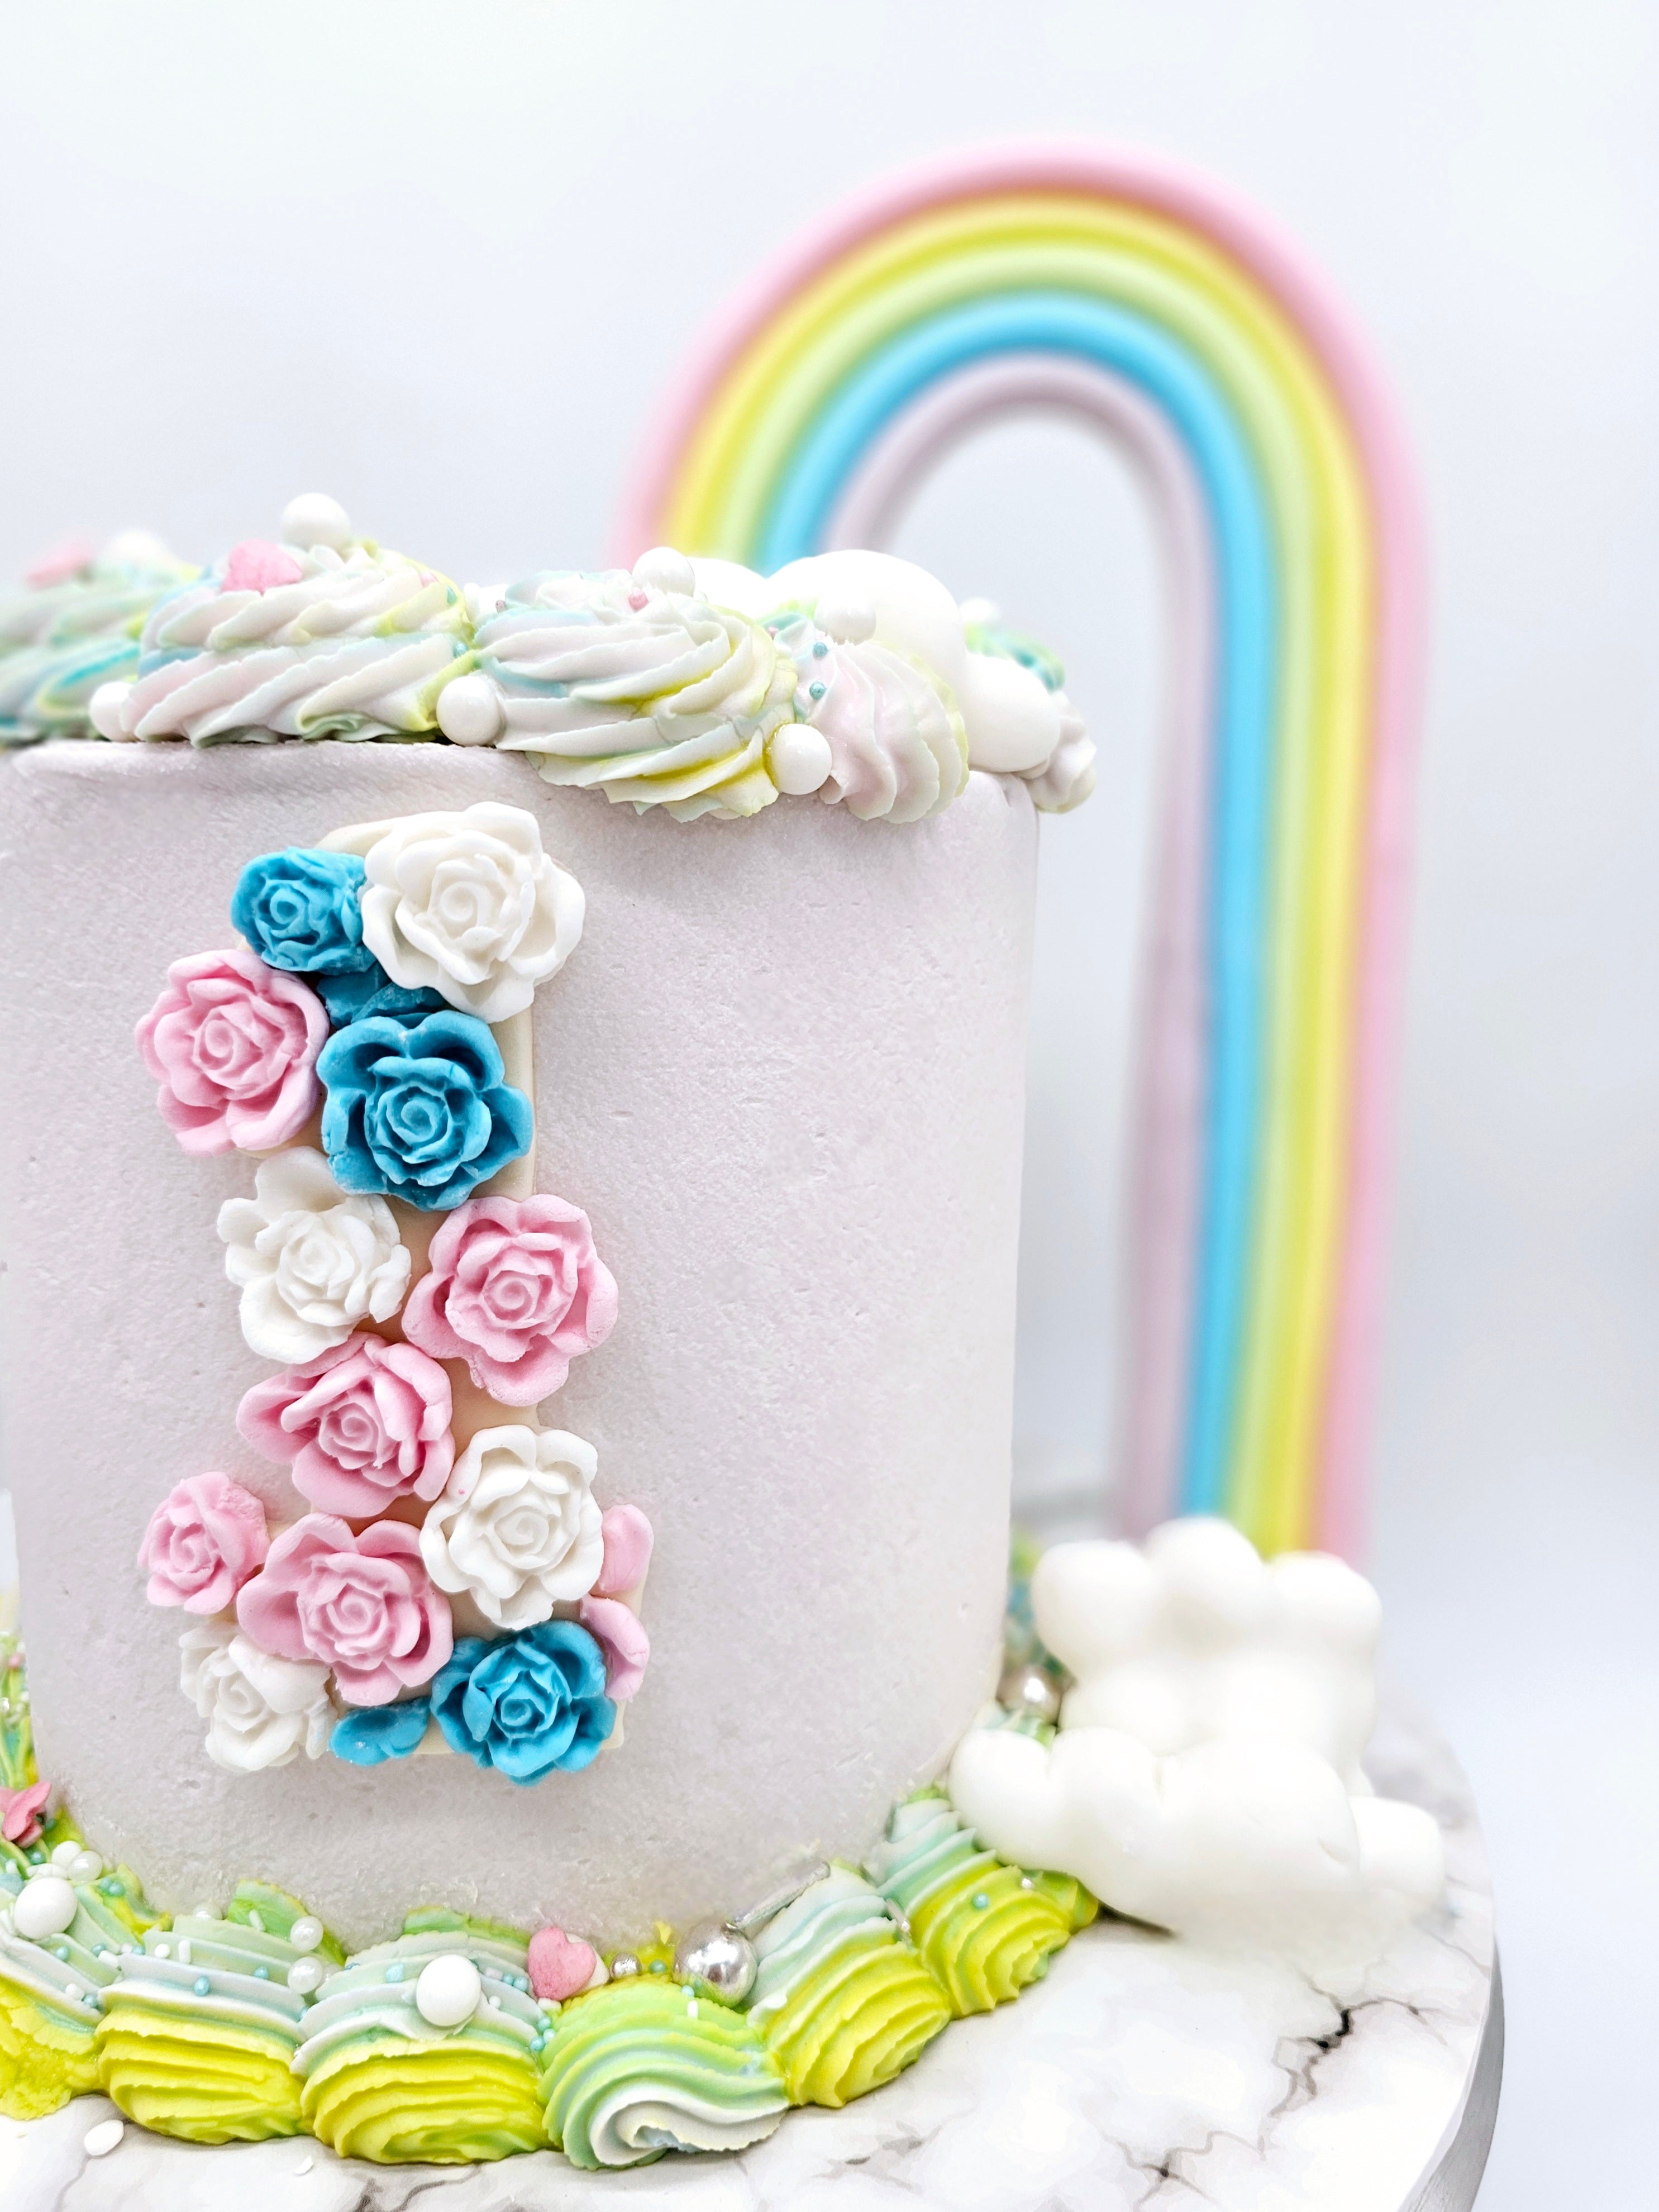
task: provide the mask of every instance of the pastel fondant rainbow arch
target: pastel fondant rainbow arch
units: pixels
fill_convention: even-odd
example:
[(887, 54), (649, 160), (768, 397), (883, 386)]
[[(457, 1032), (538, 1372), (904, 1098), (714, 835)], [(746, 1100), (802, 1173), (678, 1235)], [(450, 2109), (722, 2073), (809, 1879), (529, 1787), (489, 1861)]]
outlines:
[(1057, 407), (1112, 436), (1141, 463), (1175, 558), (1170, 769), (1143, 1061), (1125, 1518), (1145, 1528), (1174, 1508), (1227, 1512), (1267, 1552), (1312, 1542), (1352, 1554), (1361, 1538), (1364, 1443), (1376, 1342), (1387, 1073), (1391, 1061), (1420, 661), (1423, 585), (1417, 500), (1405, 445), (1366, 354), (1318, 280), (1260, 221), (1201, 181), (1101, 149), (1042, 148), (950, 161), (858, 202), (785, 257), (731, 313), (684, 377), (649, 442), (618, 528), (622, 558), (661, 541), (767, 569), (836, 543), (880, 543), (933, 459), (956, 439), (1009, 407)]

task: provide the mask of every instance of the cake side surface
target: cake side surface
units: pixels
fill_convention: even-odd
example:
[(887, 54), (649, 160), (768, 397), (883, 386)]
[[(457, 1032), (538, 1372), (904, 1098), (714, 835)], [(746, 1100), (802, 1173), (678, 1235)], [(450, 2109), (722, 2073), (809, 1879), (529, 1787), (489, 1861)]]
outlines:
[[(249, 1875), (297, 1891), (351, 1943), (382, 1936), (423, 1900), (627, 1937), (652, 1920), (741, 1910), (803, 1856), (866, 1850), (895, 1797), (939, 1769), (994, 1679), (1005, 1577), (1015, 1251), (1036, 820), (1023, 785), (975, 772), (955, 806), (924, 822), (872, 830), (834, 807), (778, 807), (746, 830), (644, 818), (543, 782), (526, 762), (491, 750), (326, 744), (221, 751), (47, 744), (9, 771), (0, 875), (9, 1059), (0, 1076), (7, 1425), (40, 1760), (84, 1821), (173, 1909), (221, 1897)], [(134, 1557), (156, 1497), (183, 1477), (222, 1469), (291, 1521), (305, 1503), (236, 1433), (237, 1400), (267, 1370), (244, 1344), (212, 1218), (221, 1200), (251, 1191), (252, 1161), (185, 1155), (160, 1119), (131, 1036), (171, 959), (232, 944), (228, 896), (250, 858), (368, 821), (492, 800), (526, 809), (588, 899), (581, 951), (533, 1009), (538, 1186), (581, 1205), (622, 1291), (617, 1326), (540, 1413), (594, 1445), (608, 1493), (638, 1502), (657, 1530), (645, 1611), (652, 1670), (620, 1741), (585, 1770), (525, 1789), (450, 1756), (360, 1770), (330, 1757), (237, 1776), (210, 1765), (178, 1677), (178, 1617), (148, 1606)]]

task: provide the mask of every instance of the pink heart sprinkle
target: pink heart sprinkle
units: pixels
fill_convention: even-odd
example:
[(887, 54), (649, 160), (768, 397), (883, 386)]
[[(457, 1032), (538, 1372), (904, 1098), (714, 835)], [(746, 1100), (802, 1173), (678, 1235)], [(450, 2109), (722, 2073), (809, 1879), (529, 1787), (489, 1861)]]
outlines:
[(288, 550), (264, 540), (244, 540), (233, 548), (226, 560), (222, 581), (226, 590), (263, 592), (273, 587), (302, 580), (304, 570)]
[(644, 1578), (653, 1550), (653, 1536), (650, 1522), (639, 1508), (624, 1503), (607, 1510), (602, 1516), (603, 1561), (600, 1573), (592, 1588), (595, 1596), (618, 1597), (634, 1591)]
[(594, 1949), (582, 1939), (568, 1937), (561, 1929), (550, 1925), (541, 1928), (532, 1936), (528, 1950), (528, 1969), (534, 1994), (541, 1999), (562, 2002), (586, 1990), (599, 1962)]

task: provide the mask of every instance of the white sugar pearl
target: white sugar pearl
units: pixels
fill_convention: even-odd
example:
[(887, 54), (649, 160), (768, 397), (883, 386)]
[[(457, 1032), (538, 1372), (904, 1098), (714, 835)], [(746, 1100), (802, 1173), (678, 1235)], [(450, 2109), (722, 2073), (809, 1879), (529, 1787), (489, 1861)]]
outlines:
[(88, 2157), (100, 2158), (113, 2151), (123, 2141), (125, 2124), (117, 2118), (99, 2122), (88, 2130), (83, 2139), (83, 2149)]
[(632, 573), (636, 582), (643, 586), (684, 596), (694, 594), (696, 587), (695, 574), (690, 559), (672, 547), (664, 545), (650, 549), (635, 562)]
[(289, 1931), (289, 1941), (294, 1949), (301, 1954), (308, 1954), (316, 1950), (321, 1943), (325, 1931), (320, 1918), (307, 1915), (295, 1919)]
[(461, 2025), (475, 2014), (482, 1994), (482, 1976), (471, 1960), (459, 1954), (443, 1954), (431, 1960), (422, 1971), (415, 1989), (415, 2006), (423, 2020), (435, 2027), (449, 2027)]
[(72, 1840), (66, 1840), (55, 1846), (51, 1855), (51, 1864), (61, 1868), (67, 1868), (80, 1853), (82, 1846)]
[(871, 602), (853, 598), (840, 598), (831, 593), (820, 599), (812, 617), (817, 628), (828, 636), (840, 642), (854, 643), (866, 641), (872, 636), (876, 627), (876, 610)]
[(485, 745), (494, 742), (502, 726), (501, 702), (494, 684), (482, 672), (474, 670), (453, 680), (439, 693), (435, 712), (440, 728), (451, 742), (463, 746)]
[(43, 1875), (30, 1881), (18, 1896), (13, 1906), (14, 1924), (19, 1936), (38, 1942), (68, 1930), (76, 1915), (79, 1903), (70, 1882), (58, 1875)]
[(768, 743), (767, 763), (778, 789), (787, 795), (805, 796), (819, 789), (830, 774), (833, 757), (829, 742), (820, 732), (805, 724), (788, 724), (777, 730)]
[(98, 1852), (82, 1849), (78, 1851), (67, 1866), (68, 1878), (74, 1883), (89, 1883), (96, 1881), (104, 1871), (104, 1862)]
[(88, 708), (89, 718), (94, 729), (106, 739), (116, 742), (131, 742), (133, 735), (123, 726), (122, 711), (133, 687), (130, 683), (116, 680), (101, 684), (93, 693)]
[(297, 1960), (289, 1968), (286, 1978), (288, 1987), (297, 1995), (308, 1996), (319, 1988), (325, 1978), (325, 1967), (321, 1961), (313, 1956)]
[(343, 553), (353, 542), (353, 531), (345, 512), (337, 501), (322, 493), (309, 493), (296, 496), (284, 509), (279, 531), (283, 542), (303, 548), (322, 545)]

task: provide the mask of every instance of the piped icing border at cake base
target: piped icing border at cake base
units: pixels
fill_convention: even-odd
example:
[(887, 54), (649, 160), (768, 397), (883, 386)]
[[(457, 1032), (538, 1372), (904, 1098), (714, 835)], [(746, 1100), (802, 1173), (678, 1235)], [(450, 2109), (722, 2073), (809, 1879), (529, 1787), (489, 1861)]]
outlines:
[[(1181, 1933), (1268, 1952), (1311, 1972), (1315, 1958), (1359, 1966), (1440, 1897), (1445, 1875), (1438, 1827), (1418, 1808), (1372, 1796), (1358, 1764), (1374, 1719), (1375, 1592), (1341, 1563), (1309, 1553), (1264, 1563), (1237, 1530), (1202, 1519), (1170, 1524), (1140, 1548), (1099, 1541), (1057, 1546), (1034, 1565), (1018, 1545), (999, 1695), (957, 1748), (947, 1779), (900, 1802), (863, 1866), (817, 1864), (749, 1912), (607, 1954), (556, 1927), (526, 1930), (439, 1907), (411, 1911), (398, 1936), (349, 1955), (299, 1900), (264, 1883), (243, 1882), (223, 1911), (156, 1914), (129, 1869), (108, 1869), (36, 1775), (21, 1655), (6, 1640), (0, 1658), (0, 2112), (33, 2118), (94, 2087), (146, 2128), (205, 2144), (310, 2133), (340, 2154), (381, 2162), (470, 2163), (550, 2147), (584, 2168), (628, 2167), (674, 2151), (738, 2151), (769, 2135), (792, 2106), (838, 2106), (894, 2079), (952, 2021), (1016, 1999), (1101, 1905)], [(1052, 1841), (1054, 1868), (1020, 1866), (1020, 1837)]]
[[(739, 2150), (770, 2134), (792, 2106), (839, 2106), (894, 2079), (953, 2018), (994, 2008), (1046, 1973), (1051, 1957), (1098, 1908), (1075, 1881), (1022, 1872), (976, 1849), (942, 1791), (930, 1789), (898, 1808), (867, 1868), (816, 1865), (763, 1920), (695, 1930), (678, 1943), (665, 1924), (637, 1949), (598, 1950), (552, 1928), (535, 1932), (432, 1907), (410, 1912), (398, 1936), (349, 1956), (301, 1901), (262, 1882), (242, 1882), (222, 1912), (155, 1913), (130, 1869), (107, 1869), (64, 1809), (38, 1821), (28, 1843), (0, 1842), (0, 2112), (19, 2120), (44, 2117), (76, 2095), (100, 2092), (144, 2128), (205, 2145), (310, 2134), (341, 2154), (386, 2163), (473, 2163), (550, 2147), (591, 2169), (639, 2165), (671, 2151)], [(36, 1795), (28, 1744), (13, 1735), (8, 1773)], [(27, 1696), (14, 1650), (6, 1686), (25, 1718)]]

